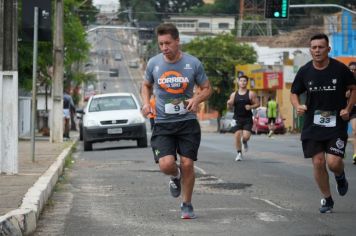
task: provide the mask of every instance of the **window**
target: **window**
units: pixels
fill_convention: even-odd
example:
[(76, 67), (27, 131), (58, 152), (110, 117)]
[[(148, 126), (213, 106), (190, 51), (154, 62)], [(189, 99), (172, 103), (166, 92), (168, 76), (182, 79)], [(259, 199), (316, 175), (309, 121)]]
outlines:
[(96, 98), (92, 100), (89, 108), (89, 112), (107, 111), (116, 110), (137, 109), (136, 103), (135, 102), (132, 97), (121, 96), (119, 97), (108, 97)]
[(210, 28), (210, 23), (204, 22), (200, 22), (198, 27), (201, 28)]
[(229, 23), (219, 23), (218, 26), (219, 29), (229, 29)]

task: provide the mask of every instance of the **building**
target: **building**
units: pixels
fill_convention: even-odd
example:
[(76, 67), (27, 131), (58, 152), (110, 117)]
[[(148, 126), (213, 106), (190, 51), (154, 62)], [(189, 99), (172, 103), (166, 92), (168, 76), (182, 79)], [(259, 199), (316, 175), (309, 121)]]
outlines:
[(171, 16), (163, 21), (167, 23), (172, 23), (176, 25), (178, 29), (181, 34), (214, 34), (227, 33), (231, 33), (231, 30), (235, 29), (235, 16)]

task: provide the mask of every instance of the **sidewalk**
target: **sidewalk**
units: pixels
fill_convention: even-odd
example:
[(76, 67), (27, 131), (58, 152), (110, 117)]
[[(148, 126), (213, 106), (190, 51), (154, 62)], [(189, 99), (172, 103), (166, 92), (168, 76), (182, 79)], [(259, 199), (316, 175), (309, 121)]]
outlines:
[(62, 173), (66, 157), (71, 153), (71, 149), (76, 143), (79, 134), (75, 131), (71, 131), (71, 140), (60, 143), (50, 143), (48, 137), (36, 137), (35, 146), (35, 161), (32, 163), (32, 145), (30, 140), (19, 140), (18, 149), (18, 161), (19, 173), (16, 175), (0, 175), (0, 235), (27, 235), (31, 233), (35, 230), (38, 218), (42, 210), (51, 194), (54, 187), (59, 177)]

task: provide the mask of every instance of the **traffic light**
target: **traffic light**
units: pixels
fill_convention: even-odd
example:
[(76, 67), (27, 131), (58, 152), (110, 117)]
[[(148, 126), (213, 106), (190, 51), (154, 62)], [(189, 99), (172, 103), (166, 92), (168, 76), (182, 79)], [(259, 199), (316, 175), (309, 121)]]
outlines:
[(289, 0), (265, 0), (265, 18), (274, 19), (287, 19), (289, 14)]

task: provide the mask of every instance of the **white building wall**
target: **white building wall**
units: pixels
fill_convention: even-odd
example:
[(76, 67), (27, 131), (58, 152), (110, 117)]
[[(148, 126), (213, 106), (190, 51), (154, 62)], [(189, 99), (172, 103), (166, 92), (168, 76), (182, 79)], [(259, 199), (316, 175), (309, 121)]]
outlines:
[[(195, 33), (200, 32), (216, 34), (223, 33), (230, 33), (233, 28), (234, 30), (235, 26), (235, 18), (233, 17), (187, 17), (173, 16), (168, 19), (164, 21), (167, 22), (174, 23), (177, 27), (180, 32), (184, 33)], [(198, 26), (202, 23), (209, 24), (209, 26), (207, 27), (200, 27)], [(220, 24), (228, 24), (227, 28), (222, 28)]]
[(307, 56), (305, 57), (310, 57), (309, 48), (279, 48), (272, 48), (264, 46), (260, 46), (256, 43), (249, 43), (255, 50), (257, 53), (258, 58), (257, 59), (257, 63), (261, 64), (270, 65), (282, 65), (283, 63), (283, 53), (288, 51), (289, 55), (289, 59), (294, 59), (295, 55), (300, 54)]

